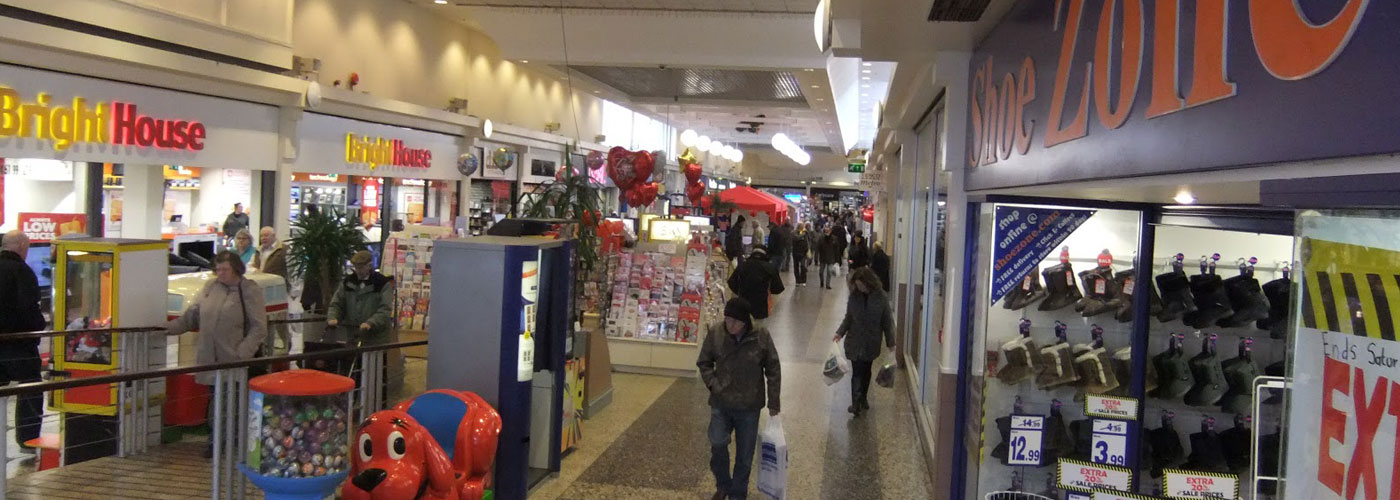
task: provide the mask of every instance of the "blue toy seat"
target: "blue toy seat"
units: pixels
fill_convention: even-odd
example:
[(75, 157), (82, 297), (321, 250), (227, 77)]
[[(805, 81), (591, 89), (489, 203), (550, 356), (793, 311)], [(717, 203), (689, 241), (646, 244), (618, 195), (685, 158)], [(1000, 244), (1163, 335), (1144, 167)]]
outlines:
[(454, 454), (458, 428), (468, 412), (467, 403), (461, 399), (450, 394), (427, 392), (416, 397), (406, 412), (427, 429), (432, 437), (437, 441), (450, 460), (454, 458)]

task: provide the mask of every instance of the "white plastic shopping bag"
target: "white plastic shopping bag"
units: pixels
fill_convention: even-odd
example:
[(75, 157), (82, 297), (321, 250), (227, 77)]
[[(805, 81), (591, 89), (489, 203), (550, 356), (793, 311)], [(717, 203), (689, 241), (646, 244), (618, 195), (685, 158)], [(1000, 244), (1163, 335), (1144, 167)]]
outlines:
[(841, 342), (837, 341), (832, 344), (829, 355), (824, 365), (823, 372), (827, 385), (833, 385), (840, 381), (851, 369), (850, 360), (844, 355), (844, 349)]
[(784, 500), (787, 471), (788, 451), (781, 419), (781, 416), (771, 416), (761, 436), (760, 462), (758, 472), (758, 490), (769, 497), (776, 500)]

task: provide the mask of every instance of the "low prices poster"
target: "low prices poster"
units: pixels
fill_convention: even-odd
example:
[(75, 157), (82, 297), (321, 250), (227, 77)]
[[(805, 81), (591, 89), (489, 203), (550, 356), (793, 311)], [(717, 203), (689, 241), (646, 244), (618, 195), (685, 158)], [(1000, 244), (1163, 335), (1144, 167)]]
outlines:
[(1313, 213), (1300, 217), (1300, 305), (1294, 363), (1302, 369), (1294, 370), (1288, 421), (1286, 498), (1318, 500), (1373, 500), (1400, 499), (1400, 431), (1400, 342), (1395, 341), (1400, 319), (1400, 233), (1395, 220), (1359, 217), (1338, 217)]
[(21, 230), (28, 236), (32, 243), (41, 243), (55, 240), (64, 235), (71, 234), (85, 235), (87, 223), (86, 214), (62, 213), (31, 213), (21, 212), (18, 216), (18, 223)]
[(1071, 234), (1097, 212), (1093, 210), (1081, 210), (1002, 205), (995, 207), (995, 226), (993, 246), (993, 278), (991, 299), (993, 304), (1011, 291), (1022, 279), (1039, 270), (1039, 264)]

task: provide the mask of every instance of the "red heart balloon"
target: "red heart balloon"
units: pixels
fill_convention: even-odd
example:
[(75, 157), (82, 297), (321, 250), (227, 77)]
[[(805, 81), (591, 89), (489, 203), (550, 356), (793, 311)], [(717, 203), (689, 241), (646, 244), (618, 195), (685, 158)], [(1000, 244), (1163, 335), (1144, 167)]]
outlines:
[(692, 182), (687, 188), (686, 193), (693, 205), (698, 205), (705, 192), (705, 185), (699, 182)]
[(699, 182), (702, 172), (702, 166), (697, 163), (690, 163), (685, 166), (683, 170), (688, 183), (694, 184)]
[(626, 192), (628, 206), (639, 207), (645, 205), (642, 191), (639, 189), (640, 185), (631, 189)]
[(640, 187), (643, 195), (643, 205), (649, 206), (654, 203), (659, 194), (659, 190), (660, 186), (656, 182), (650, 182)]
[(645, 181), (651, 176), (654, 166), (654, 160), (651, 154), (645, 151), (631, 152), (619, 146), (609, 150), (607, 161), (608, 174), (616, 186), (623, 190), (627, 190)]

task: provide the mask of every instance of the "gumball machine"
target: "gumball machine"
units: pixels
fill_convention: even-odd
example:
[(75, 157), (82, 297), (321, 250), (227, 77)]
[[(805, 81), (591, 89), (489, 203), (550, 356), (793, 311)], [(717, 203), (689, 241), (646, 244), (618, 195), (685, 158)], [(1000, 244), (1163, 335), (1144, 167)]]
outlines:
[(239, 469), (258, 487), (263, 490), (267, 500), (320, 500), (333, 493), (338, 485), (347, 477), (350, 466), (349, 446), (350, 426), (349, 418), (350, 392), (356, 387), (352, 378), (315, 370), (298, 369), (260, 376), (249, 380), (249, 422), (247, 430), (248, 453)]

